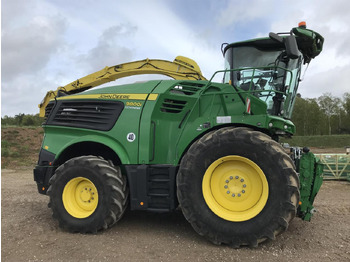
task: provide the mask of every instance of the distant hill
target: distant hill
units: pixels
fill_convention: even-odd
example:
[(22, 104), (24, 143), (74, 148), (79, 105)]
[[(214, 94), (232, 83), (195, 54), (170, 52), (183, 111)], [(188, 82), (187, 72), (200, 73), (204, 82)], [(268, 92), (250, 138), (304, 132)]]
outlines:
[(26, 168), (34, 168), (38, 160), (38, 156), (41, 146), (44, 130), (40, 127), (10, 127), (2, 126), (1, 131), (1, 168), (13, 169)]

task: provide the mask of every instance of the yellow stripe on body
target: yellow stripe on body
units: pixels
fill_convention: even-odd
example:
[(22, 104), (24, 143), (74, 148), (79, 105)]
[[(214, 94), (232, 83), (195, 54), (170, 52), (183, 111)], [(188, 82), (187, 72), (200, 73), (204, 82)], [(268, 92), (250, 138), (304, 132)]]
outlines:
[(149, 95), (147, 100), (154, 101), (157, 99), (158, 95), (159, 94), (151, 94)]
[(149, 94), (151, 95), (145, 94), (88, 94), (84, 95), (66, 96), (57, 98), (57, 100), (76, 99), (103, 99), (122, 100), (146, 100), (148, 95), (148, 100), (149, 100), (153, 101), (157, 99), (158, 95), (159, 94)]

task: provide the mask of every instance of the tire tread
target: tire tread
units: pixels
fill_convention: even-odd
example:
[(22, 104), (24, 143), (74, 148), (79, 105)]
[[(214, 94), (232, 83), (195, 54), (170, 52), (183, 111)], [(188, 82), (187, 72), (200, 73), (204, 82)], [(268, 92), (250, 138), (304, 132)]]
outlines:
[[(128, 190), (126, 178), (122, 175), (119, 167), (115, 167), (112, 162), (97, 156), (90, 155), (88, 156), (83, 156), (74, 158), (69, 160), (57, 168), (55, 173), (49, 181), (49, 186), (47, 193), (50, 197), (49, 207), (51, 208), (53, 213), (52, 215), (54, 219), (58, 220), (60, 227), (71, 232), (88, 233), (95, 233), (100, 230), (109, 228), (119, 221), (124, 213), (127, 206), (128, 194)], [(94, 170), (98, 170), (105, 184), (105, 188), (108, 188), (110, 192), (110, 196), (108, 202), (109, 209), (105, 215), (98, 216), (100, 220), (86, 227), (82, 226), (77, 226), (73, 223), (67, 223), (56, 207), (53, 205), (55, 197), (60, 197), (55, 188), (56, 183), (62, 178), (62, 175), (66, 169), (77, 165), (83, 165)]]
[[(197, 233), (205, 237), (215, 244), (219, 244), (223, 243), (236, 248), (246, 244), (252, 247), (256, 247), (260, 243), (268, 239), (274, 240), (278, 234), (284, 231), (288, 228), (289, 223), (295, 216), (299, 199), (299, 180), (292, 160), (278, 143), (274, 141), (267, 135), (257, 131), (248, 128), (236, 127), (225, 127), (218, 130), (208, 133), (192, 144), (192, 145), (181, 161), (179, 173), (177, 177), (177, 191), (178, 197), (184, 216), (191, 224)], [(245, 239), (235, 236), (229, 238), (219, 235), (204, 223), (201, 218), (201, 214), (194, 212), (193, 206), (197, 203), (191, 203), (187, 193), (190, 189), (188, 184), (190, 171), (195, 164), (198, 158), (198, 154), (207, 148), (209, 144), (215, 143), (220, 149), (220, 145), (233, 142), (239, 140), (246, 144), (264, 144), (269, 151), (268, 154), (280, 164), (281, 168), (281, 175), (287, 177), (287, 186), (288, 190), (287, 195), (291, 197), (283, 201), (282, 205), (283, 211), (283, 215), (272, 220), (272, 224), (265, 228), (261, 228), (260, 233), (253, 233), (245, 237)]]

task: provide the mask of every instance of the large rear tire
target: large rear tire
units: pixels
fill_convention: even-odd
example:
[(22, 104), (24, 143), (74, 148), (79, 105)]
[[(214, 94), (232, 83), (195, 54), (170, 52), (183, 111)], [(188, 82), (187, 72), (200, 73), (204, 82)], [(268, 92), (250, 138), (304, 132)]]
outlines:
[(207, 134), (193, 144), (181, 161), (179, 172), (177, 177), (178, 197), (184, 215), (198, 233), (216, 244), (224, 243), (236, 247), (243, 245), (255, 246), (267, 239), (273, 239), (281, 232), (287, 229), (289, 223), (295, 216), (299, 199), (299, 180), (293, 162), (280, 145), (265, 134), (245, 128), (239, 128), (227, 127)]
[(105, 229), (110, 227), (116, 223), (122, 216), (127, 205), (128, 193), (128, 189), (126, 179), (121, 173), (119, 167), (115, 167), (112, 163), (96, 156), (81, 156), (69, 160), (62, 165), (58, 167), (55, 173), (49, 181), (50, 185), (47, 193), (50, 197), (50, 201), (49, 205), (53, 212), (53, 217), (59, 221), (59, 226), (71, 232), (90, 233), (94, 233), (101, 229)]

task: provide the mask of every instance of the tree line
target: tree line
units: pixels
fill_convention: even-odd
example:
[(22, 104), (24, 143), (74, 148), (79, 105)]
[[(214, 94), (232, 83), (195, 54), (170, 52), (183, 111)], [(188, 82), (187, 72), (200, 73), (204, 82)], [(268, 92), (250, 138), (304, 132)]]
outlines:
[(4, 126), (42, 126), (40, 125), (44, 122), (44, 118), (39, 117), (39, 114), (31, 115), (33, 114), (25, 114), (21, 113), (19, 114), (18, 114), (13, 117), (5, 115), (5, 116), (1, 118), (1, 125)]
[(292, 117), (292, 121), (296, 127), (296, 135), (304, 136), (325, 135), (350, 134), (350, 93), (345, 93), (341, 98), (333, 96), (329, 93), (326, 93), (317, 98), (302, 98), (298, 93), (296, 100)]
[[(317, 98), (302, 98), (300, 94), (297, 95), (292, 118), (293, 123), (296, 125), (296, 135), (304, 136), (323, 135), (350, 134), (350, 93), (346, 93), (340, 98), (332, 96), (330, 93), (326, 93)], [(1, 122), (2, 126), (39, 126), (43, 123), (44, 119), (39, 117), (39, 114), (33, 115), (21, 113), (13, 117), (5, 116), (1, 118)]]

